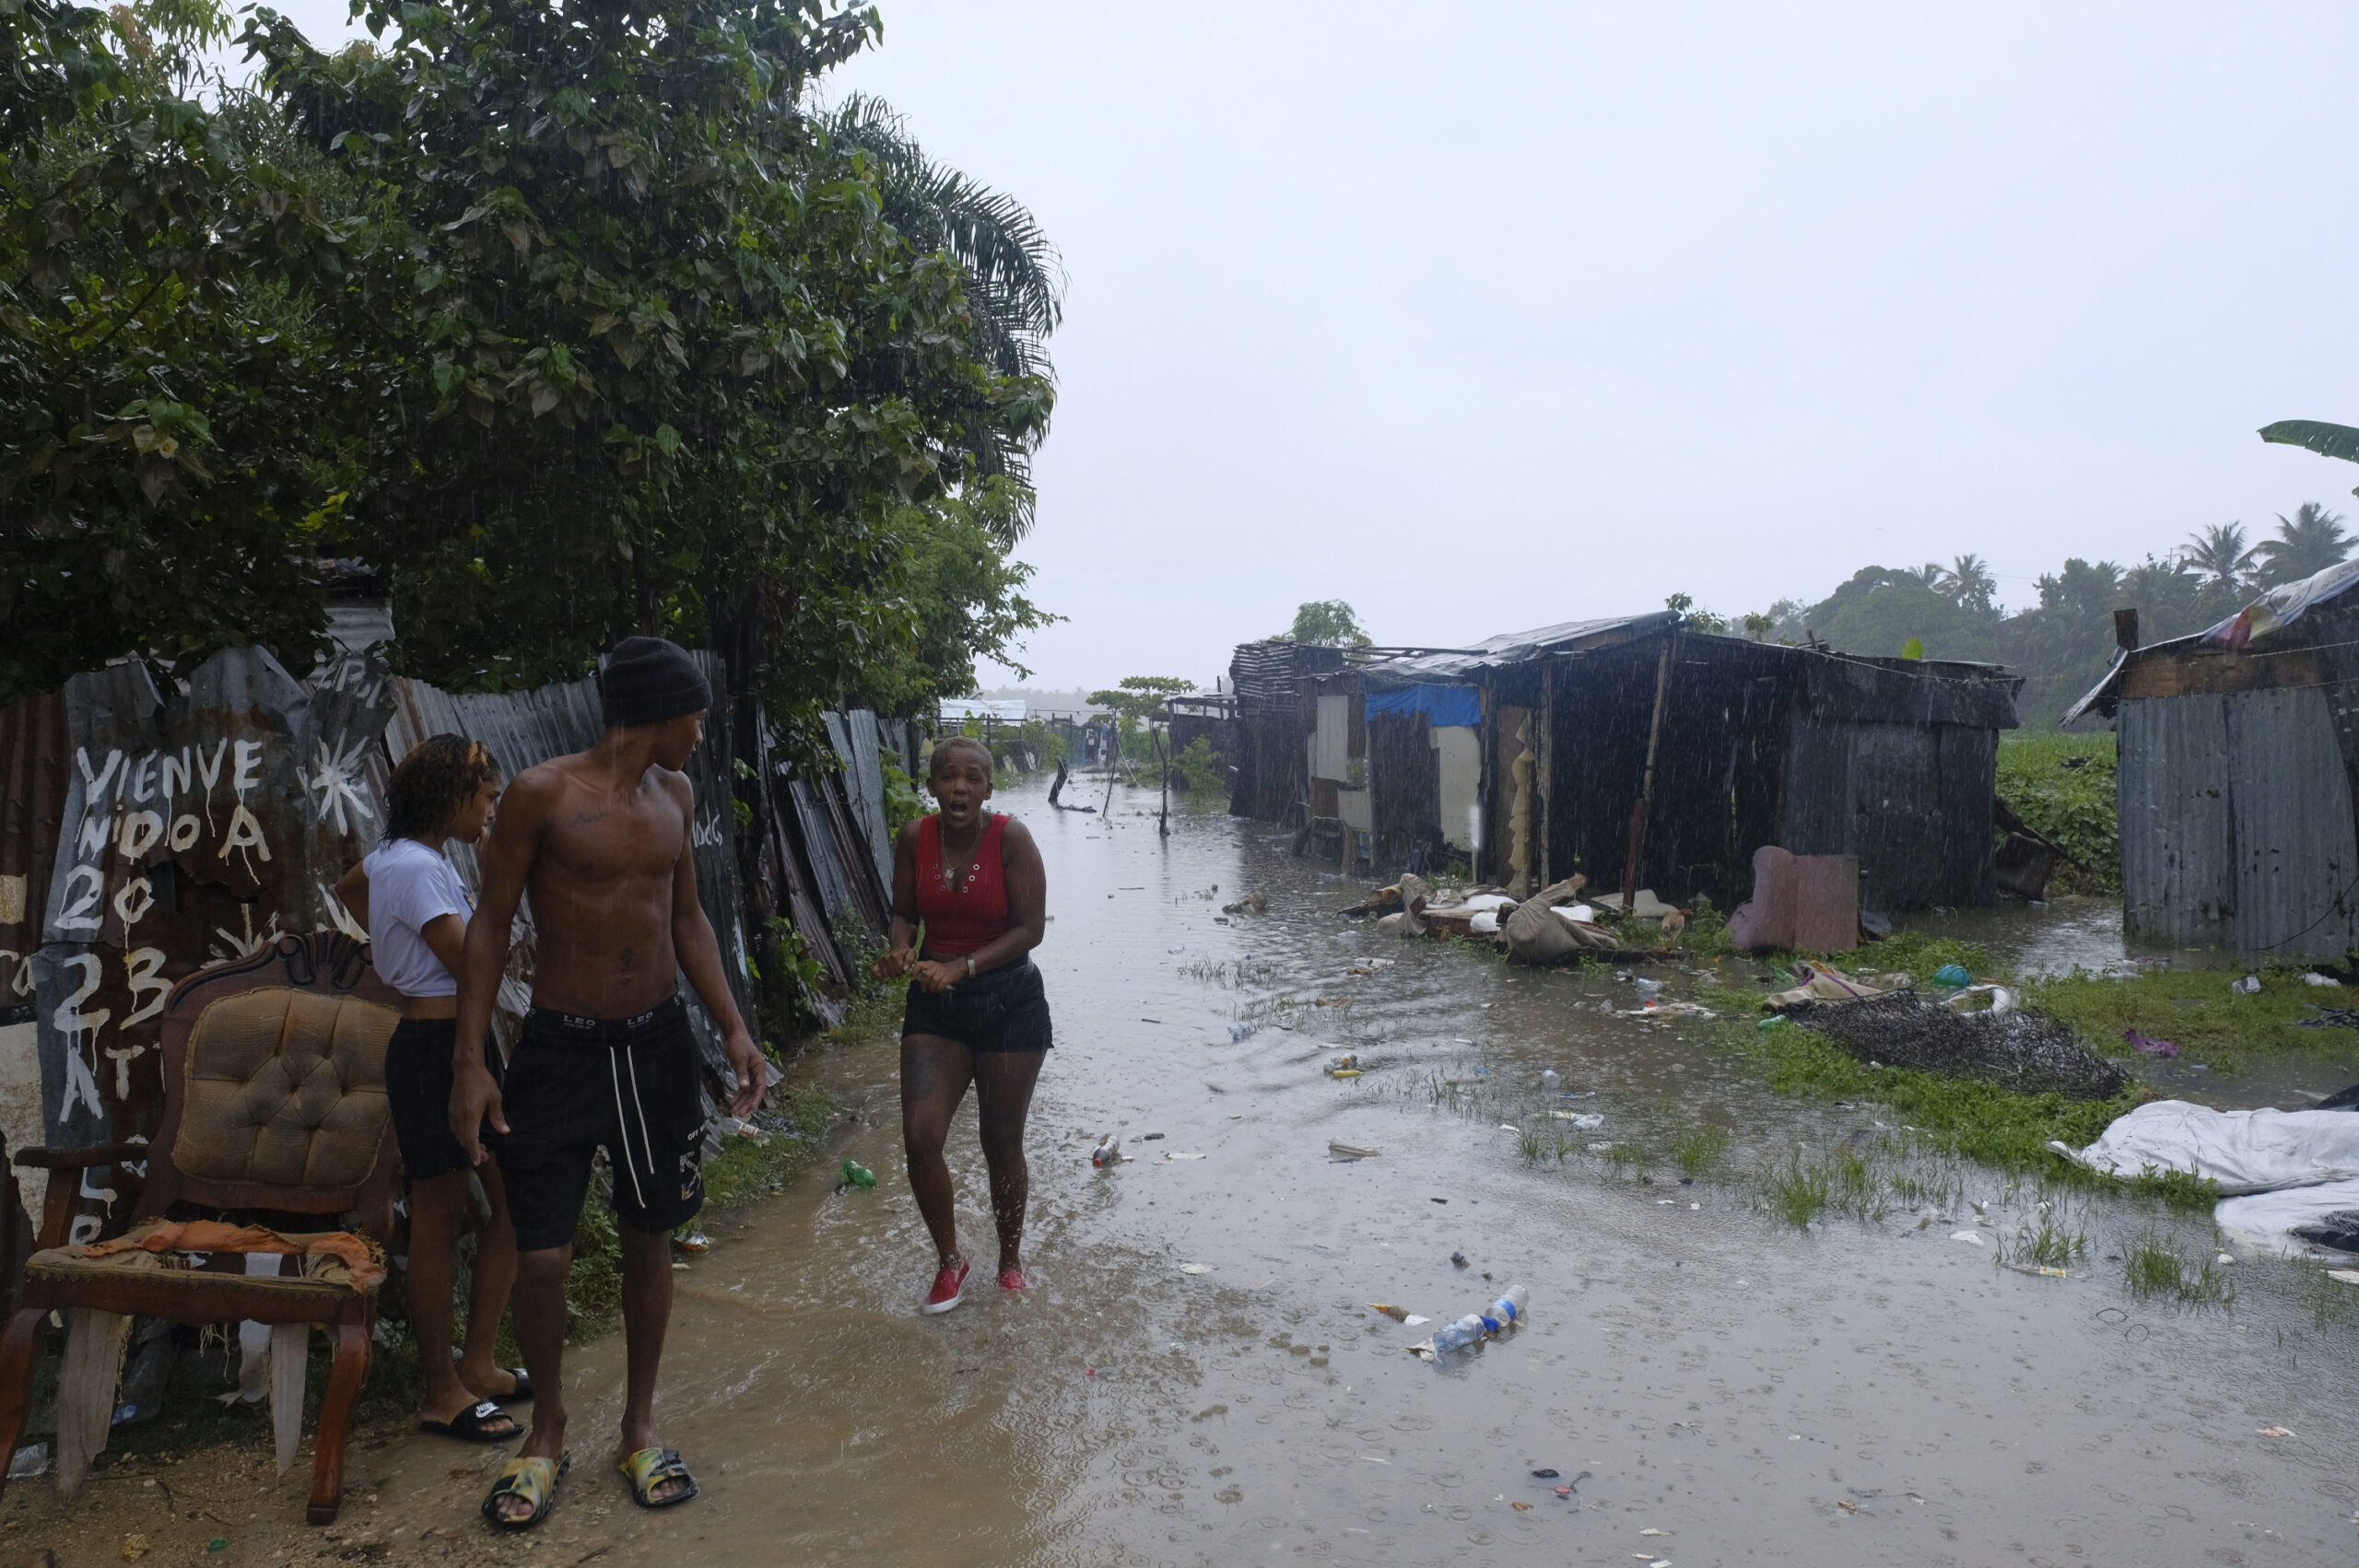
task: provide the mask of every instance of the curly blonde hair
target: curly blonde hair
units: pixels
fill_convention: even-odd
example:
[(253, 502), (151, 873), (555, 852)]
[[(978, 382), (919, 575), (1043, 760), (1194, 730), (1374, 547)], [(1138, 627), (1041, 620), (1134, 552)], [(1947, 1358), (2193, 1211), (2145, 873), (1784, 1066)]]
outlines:
[(432, 736), (414, 747), (393, 770), (387, 789), (387, 837), (430, 840), (478, 788), (498, 778), (499, 769), (485, 743), (447, 732)]

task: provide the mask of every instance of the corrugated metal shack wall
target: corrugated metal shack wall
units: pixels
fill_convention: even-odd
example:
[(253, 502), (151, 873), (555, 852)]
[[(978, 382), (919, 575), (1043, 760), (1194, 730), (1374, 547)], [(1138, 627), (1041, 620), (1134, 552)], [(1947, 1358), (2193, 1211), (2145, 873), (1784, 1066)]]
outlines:
[[(1676, 635), (1638, 881), (1675, 902), (1704, 893), (1721, 902), (1750, 892), (1752, 851), (1773, 840), (1791, 685), (1786, 649), (1683, 632)], [(1546, 682), (1545, 861), (1531, 868), (1534, 886), (1580, 872), (1599, 889), (1618, 891), (1623, 884), (1632, 816), (1643, 786), (1664, 638), (1657, 634), (1629, 644), (1555, 657)]]
[(1366, 720), (1367, 762), (1374, 837), (1373, 865), (1380, 875), (1424, 860), (1444, 843), (1439, 804), (1438, 766), (1426, 714), (1413, 711), (1375, 715)]
[(1995, 671), (1934, 662), (1864, 660), (1800, 651), (1801, 697), (1791, 722), (1782, 846), (1798, 854), (1855, 854), (1861, 860), (1863, 905), (1878, 911), (1933, 906), (1987, 907), (1996, 901), (1994, 814), (1997, 731), (2015, 726), (2014, 700), (2022, 680)]
[(1317, 725), (1312, 677), (1343, 666), (1341, 650), (1280, 642), (1238, 645), (1229, 669), (1238, 701), (1236, 780), (1231, 796), (1230, 813), (1269, 822), (1285, 822), (1308, 795), (1308, 743)]
[(2359, 945), (2359, 842), (2354, 842), (2353, 797), (2327, 690), (2313, 687), (2123, 700), (2118, 710), (2118, 790), (2123, 862), (2125, 930), (2138, 940), (2297, 960), (2338, 958)]
[[(453, 694), (409, 678), (394, 679), (395, 711), (383, 731), (386, 748), (397, 757), (430, 734), (457, 733), (487, 744), (507, 779), (552, 757), (588, 750), (604, 730), (603, 705), (594, 678), (554, 684), (531, 691), (499, 694)], [(730, 782), (734, 777), (727, 724), (709, 723), (687, 769), (695, 799), (694, 854), (699, 902), (713, 925), (734, 1000), (751, 1029), (760, 1029), (749, 968), (749, 945), (740, 915), (743, 907), (734, 850), (736, 825)], [(511, 937), (508, 977), (501, 999), (510, 1031), (529, 1000), (533, 939), (529, 907), (522, 909)], [(708, 1072), (708, 1090), (734, 1082), (722, 1050), (721, 1031), (685, 981), (680, 987)], [(456, 846), (452, 856), (472, 895), (481, 886), (473, 849)], [(716, 691), (726, 689), (720, 660), (708, 651), (695, 653)]]
[[(41, 893), (41, 944), (32, 963), (44, 1142), (67, 1147), (151, 1137), (162, 1114), (159, 1015), (172, 984), (203, 965), (253, 953), (281, 934), (352, 928), (331, 889), (381, 829), (384, 764), (380, 737), (393, 703), (383, 666), (354, 656), (329, 666), (309, 692), (258, 648), (218, 652), (194, 672), (186, 691), (165, 701), (139, 664), (120, 664), (67, 682), (61, 749), (71, 764), (48, 884)], [(138, 1172), (124, 1170), (84, 1179), (76, 1235), (93, 1236), (136, 1203)]]

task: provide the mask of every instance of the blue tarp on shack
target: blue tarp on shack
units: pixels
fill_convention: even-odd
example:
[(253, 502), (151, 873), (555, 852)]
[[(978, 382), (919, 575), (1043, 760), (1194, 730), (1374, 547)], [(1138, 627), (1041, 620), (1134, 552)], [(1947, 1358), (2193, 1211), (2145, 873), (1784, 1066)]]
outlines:
[(1469, 685), (1419, 684), (1382, 692), (1369, 692), (1366, 697), (1366, 716), (1371, 719), (1386, 714), (1422, 713), (1432, 727), (1477, 726), (1481, 720), (1481, 699), (1479, 688)]

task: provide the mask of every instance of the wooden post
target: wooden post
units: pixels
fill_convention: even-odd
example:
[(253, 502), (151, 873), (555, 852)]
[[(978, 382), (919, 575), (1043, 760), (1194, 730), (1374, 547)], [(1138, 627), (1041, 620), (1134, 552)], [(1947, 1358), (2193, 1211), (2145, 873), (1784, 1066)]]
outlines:
[(1536, 808), (1532, 814), (1538, 821), (1539, 872), (1536, 888), (1545, 888), (1553, 883), (1551, 847), (1551, 807), (1553, 801), (1553, 720), (1555, 658), (1551, 656), (1543, 663), (1543, 690), (1539, 719)]
[(1159, 837), (1168, 837), (1168, 777), (1170, 766), (1168, 744), (1169, 710), (1168, 705), (1164, 715), (1167, 721), (1165, 729), (1156, 733), (1156, 752), (1161, 778), (1161, 801), (1158, 827)]
[(1659, 666), (1641, 790), (1632, 813), (1623, 888), (1623, 909), (1625, 919), (1632, 912), (1640, 872), (1640, 865), (1651, 802), (1660, 740), (1667, 704), (1677, 632), (1666, 632)]

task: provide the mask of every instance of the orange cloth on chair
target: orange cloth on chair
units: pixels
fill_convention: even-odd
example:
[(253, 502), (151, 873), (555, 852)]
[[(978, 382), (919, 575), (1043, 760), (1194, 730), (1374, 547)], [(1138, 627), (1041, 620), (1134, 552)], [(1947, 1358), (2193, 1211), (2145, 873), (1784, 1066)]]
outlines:
[(290, 1236), (259, 1226), (238, 1226), (217, 1221), (198, 1220), (183, 1222), (155, 1221), (115, 1238), (69, 1248), (79, 1256), (93, 1258), (135, 1249), (155, 1253), (170, 1251), (294, 1254), (334, 1257), (348, 1266), (355, 1287), (367, 1290), (381, 1282), (387, 1270), (381, 1257), (366, 1238), (346, 1232), (303, 1234)]

